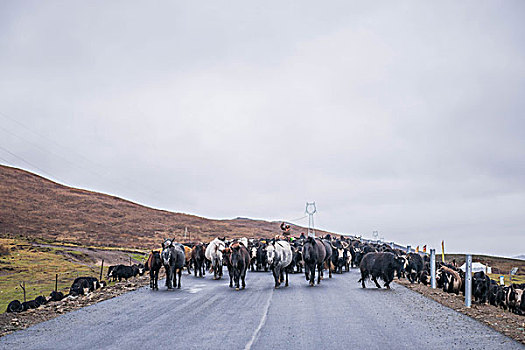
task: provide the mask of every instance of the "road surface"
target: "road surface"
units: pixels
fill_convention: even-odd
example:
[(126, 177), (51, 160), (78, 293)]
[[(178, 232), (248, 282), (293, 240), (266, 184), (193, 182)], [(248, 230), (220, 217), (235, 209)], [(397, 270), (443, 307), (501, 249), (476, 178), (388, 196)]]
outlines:
[(396, 349), (419, 348), (446, 349), (524, 349), (524, 346), (472, 319), (456, 312), (403, 287), (394, 284), (392, 290), (378, 290), (370, 284), (368, 289), (360, 289), (358, 270), (321, 281), (321, 286), (309, 287), (302, 274), (290, 275), (290, 287), (274, 290), (271, 273), (248, 273), (246, 291), (236, 291), (228, 288), (227, 274), (221, 281), (213, 281), (209, 275), (202, 279), (184, 274), (181, 290), (167, 291), (165, 287), (156, 292), (143, 288), (61, 316), (51, 320), (0, 338), (0, 349), (168, 349), (317, 349)]

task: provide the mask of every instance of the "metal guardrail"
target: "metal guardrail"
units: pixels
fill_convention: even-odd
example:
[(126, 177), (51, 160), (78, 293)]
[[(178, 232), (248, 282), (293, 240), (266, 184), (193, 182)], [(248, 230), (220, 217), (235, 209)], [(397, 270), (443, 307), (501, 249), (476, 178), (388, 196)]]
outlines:
[(435, 249), (430, 249), (430, 257), (431, 277), (431, 288), (434, 289), (436, 288), (436, 260)]
[(472, 255), (467, 253), (466, 257), (465, 270), (465, 306), (467, 307), (471, 307), (472, 297)]
[[(465, 275), (465, 307), (471, 307), (472, 299), (472, 254), (466, 254)], [(430, 249), (431, 284), (431, 288), (435, 289), (437, 287), (436, 278), (436, 254), (435, 249)], [(364, 238), (359, 238), (362, 242), (367, 243), (374, 243), (378, 244), (383, 243), (389, 244), (393, 248), (403, 250), (408, 253), (413, 251), (410, 244), (406, 246), (399, 245), (393, 242), (386, 242), (379, 240), (372, 240)], [(355, 239), (359, 237), (353, 236), (349, 236)]]

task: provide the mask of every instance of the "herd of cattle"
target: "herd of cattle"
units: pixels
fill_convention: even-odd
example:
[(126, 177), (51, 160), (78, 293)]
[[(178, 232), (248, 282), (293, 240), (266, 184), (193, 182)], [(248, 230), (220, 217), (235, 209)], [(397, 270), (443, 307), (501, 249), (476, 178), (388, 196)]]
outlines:
[[(247, 271), (272, 271), (276, 288), (289, 285), (288, 274), (293, 273), (303, 273), (310, 286), (321, 283), (326, 270), (330, 279), (333, 274), (340, 274), (354, 267), (359, 267), (361, 274), (359, 281), (362, 287), (366, 288), (365, 281), (371, 279), (377, 287), (382, 288), (378, 280), (382, 280), (387, 289), (395, 278), (406, 278), (412, 283), (430, 284), (430, 260), (427, 254), (407, 253), (403, 250), (394, 248), (384, 243), (365, 242), (360, 239), (342, 236), (336, 239), (328, 235), (323, 238), (306, 237), (302, 235), (296, 239), (285, 236), (277, 236), (271, 239), (240, 239), (228, 240), (224, 237), (215, 239), (208, 243), (192, 243), (182, 244), (170, 239), (164, 240), (160, 249), (151, 251), (145, 264), (136, 264), (131, 266), (119, 265), (109, 267), (107, 276), (108, 280), (122, 280), (149, 272), (151, 290), (158, 290), (159, 271), (164, 267), (166, 274), (166, 285), (168, 289), (181, 288), (181, 276), (184, 269), (202, 279), (208, 272), (213, 274), (213, 279), (222, 279), (224, 266), (228, 270), (229, 280), (229, 287), (238, 290), (245, 288)], [(509, 286), (501, 286), (482, 272), (476, 272), (473, 276), (473, 298), (478, 303), (488, 303), (521, 315), (525, 315), (525, 285), (513, 284)], [(465, 293), (465, 273), (454, 264), (436, 262), (436, 277), (437, 287), (448, 293)], [(80, 277), (75, 280), (70, 289), (69, 296), (83, 295), (100, 287), (99, 281), (92, 277)], [(9, 304), (7, 312), (17, 312), (40, 305), (48, 301), (42, 296), (23, 304), (16, 300)], [(53, 292), (49, 300), (57, 300), (65, 297), (59, 292)]]
[[(69, 293), (66, 295), (60, 291), (52, 291), (49, 297), (47, 298), (41, 295), (32, 300), (21, 302), (18, 300), (13, 300), (8, 304), (6, 312), (22, 312), (31, 309), (35, 309), (52, 301), (59, 301), (68, 296), (75, 297), (89, 293), (106, 285), (106, 281), (100, 281), (94, 277), (77, 277), (73, 282), (69, 289)], [(141, 264), (129, 266), (122, 265), (112, 266), (109, 269), (108, 277), (112, 277), (114, 282), (117, 278), (119, 281), (123, 278), (127, 280), (129, 278), (144, 274), (144, 266)]]

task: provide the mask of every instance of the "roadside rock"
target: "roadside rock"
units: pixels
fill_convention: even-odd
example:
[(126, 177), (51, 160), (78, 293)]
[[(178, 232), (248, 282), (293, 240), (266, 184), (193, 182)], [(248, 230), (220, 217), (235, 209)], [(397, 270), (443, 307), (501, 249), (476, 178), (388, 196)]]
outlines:
[(143, 286), (149, 285), (149, 276), (139, 276), (128, 282), (118, 282), (96, 290), (86, 296), (66, 297), (61, 301), (51, 302), (36, 309), (31, 309), (24, 312), (15, 314), (9, 313), (0, 314), (0, 337), (18, 330), (24, 329), (30, 326), (56, 317), (62, 314), (115, 297), (127, 292), (135, 290)]

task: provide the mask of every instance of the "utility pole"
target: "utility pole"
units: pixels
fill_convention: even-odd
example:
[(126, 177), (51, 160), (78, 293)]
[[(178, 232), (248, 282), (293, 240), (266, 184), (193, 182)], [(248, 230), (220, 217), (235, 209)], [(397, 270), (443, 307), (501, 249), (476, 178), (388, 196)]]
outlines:
[(316, 212), (316, 206), (315, 202), (306, 202), (306, 204), (305, 213), (308, 214), (309, 218), (308, 235), (310, 237), (315, 237), (314, 222), (314, 215)]
[(188, 231), (187, 230), (187, 226), (185, 226), (184, 235), (184, 242), (186, 242)]

